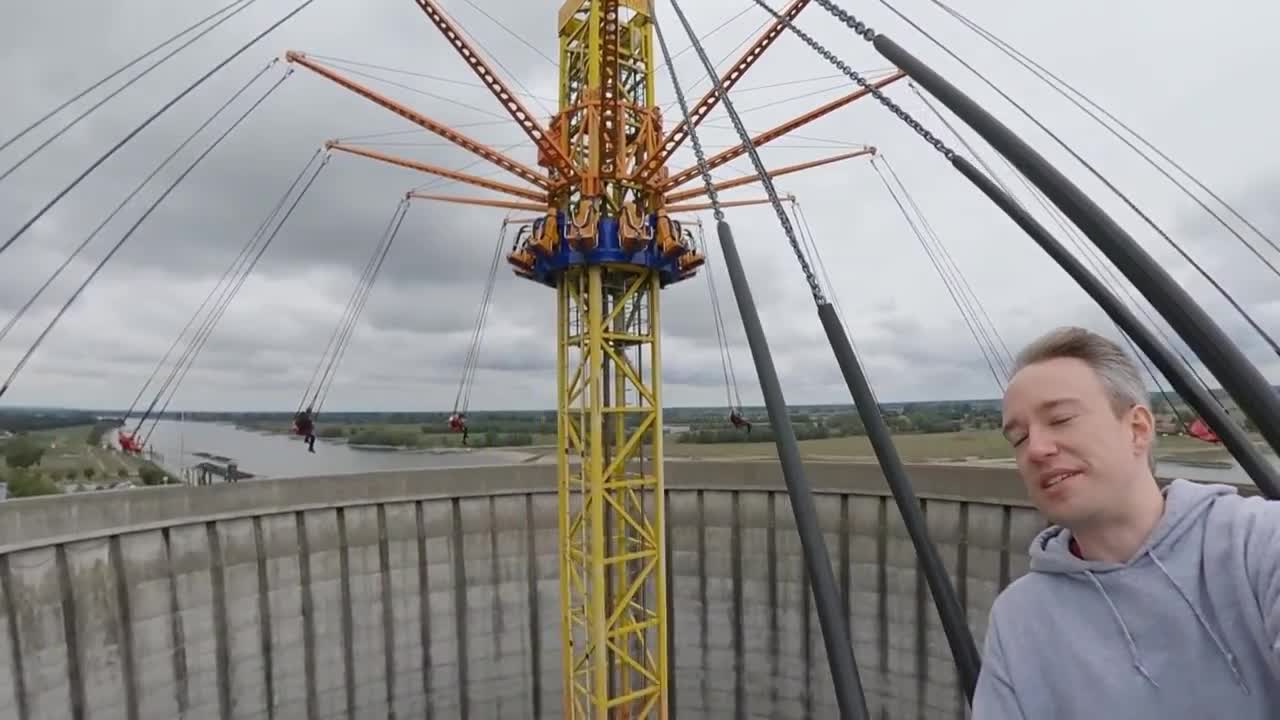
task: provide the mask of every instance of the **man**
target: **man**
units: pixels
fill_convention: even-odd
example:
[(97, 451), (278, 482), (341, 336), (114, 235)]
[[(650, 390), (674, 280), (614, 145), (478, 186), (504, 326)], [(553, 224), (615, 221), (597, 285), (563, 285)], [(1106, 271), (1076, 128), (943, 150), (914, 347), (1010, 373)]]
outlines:
[(314, 445), (316, 438), (314, 431), (314, 427), (313, 412), (311, 407), (307, 407), (304, 411), (298, 414), (295, 418), (295, 430), (298, 434), (303, 435), (309, 452), (314, 453)]
[(1237, 495), (1234, 487), (1175, 481), (1163, 491), (1153, 478), (1154, 423), (1143, 378), (1121, 348), (1103, 337), (1079, 328), (1064, 328), (1036, 340), (1020, 354), (1003, 400), (1004, 429), (1031, 500), (1052, 524), (1031, 543), (1030, 572), (1001, 592), (992, 609), (973, 712), (974, 720), (1131, 720), (1272, 719), (1280, 717), (1280, 503)]

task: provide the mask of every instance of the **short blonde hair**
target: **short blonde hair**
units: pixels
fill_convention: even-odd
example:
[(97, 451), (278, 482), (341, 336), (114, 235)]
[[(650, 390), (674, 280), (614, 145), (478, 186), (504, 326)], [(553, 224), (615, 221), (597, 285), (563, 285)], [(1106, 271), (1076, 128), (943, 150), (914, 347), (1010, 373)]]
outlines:
[[(1109, 397), (1114, 413), (1119, 417), (1137, 404), (1150, 408), (1150, 396), (1136, 363), (1118, 344), (1101, 335), (1081, 327), (1068, 326), (1055, 329), (1037, 338), (1019, 352), (1015, 360), (1013, 371), (1015, 373), (1030, 365), (1058, 358), (1073, 358), (1084, 362), (1096, 373)], [(1154, 433), (1147, 461), (1153, 472), (1155, 468), (1154, 452), (1155, 440)]]

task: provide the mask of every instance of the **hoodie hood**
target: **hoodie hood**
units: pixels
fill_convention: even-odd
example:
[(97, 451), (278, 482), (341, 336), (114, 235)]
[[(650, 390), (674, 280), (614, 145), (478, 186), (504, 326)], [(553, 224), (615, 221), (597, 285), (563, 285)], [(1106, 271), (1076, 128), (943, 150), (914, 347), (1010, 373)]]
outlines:
[(1195, 483), (1179, 479), (1164, 487), (1165, 509), (1162, 517), (1146, 541), (1126, 563), (1080, 559), (1070, 551), (1071, 531), (1059, 526), (1051, 526), (1037, 534), (1030, 546), (1030, 570), (1034, 572), (1059, 573), (1105, 572), (1129, 567), (1149, 554), (1159, 557), (1163, 547), (1177, 540), (1211, 508), (1215, 499), (1221, 496), (1236, 494), (1236, 489), (1228, 485)]

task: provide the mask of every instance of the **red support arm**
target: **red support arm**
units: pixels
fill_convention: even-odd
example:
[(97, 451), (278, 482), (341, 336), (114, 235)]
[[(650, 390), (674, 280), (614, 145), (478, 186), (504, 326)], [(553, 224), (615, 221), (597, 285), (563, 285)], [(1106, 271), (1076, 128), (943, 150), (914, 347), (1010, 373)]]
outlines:
[(301, 52), (291, 50), (286, 53), (287, 62), (301, 65), (422, 127), (512, 173), (524, 180), (545, 190), (550, 190), (551, 184), (546, 176), (523, 164), (519, 163), (488, 147), (391, 99), (309, 59)]
[[(769, 177), (774, 178), (856, 157), (875, 154), (875, 148), (868, 148), (861, 150), (841, 154), (816, 160), (785, 166), (769, 172)], [(748, 175), (712, 184), (717, 191), (731, 189), (759, 181), (759, 175)], [(668, 195), (667, 202), (678, 202), (695, 198), (706, 194), (706, 188), (702, 187)]]
[(428, 173), (492, 190), (543, 203), (547, 202), (547, 195), (535, 191), (424, 163), (383, 153), (370, 149), (347, 145), (332, 140), (325, 144), (326, 148), (340, 151), (423, 172)]
[(537, 146), (539, 153), (539, 162), (559, 172), (563, 180), (577, 181), (580, 175), (557, 144), (556, 139), (547, 133), (522, 103), (505, 85), (481, 57), (473, 50), (453, 24), (433, 0), (414, 0), (442, 33)]

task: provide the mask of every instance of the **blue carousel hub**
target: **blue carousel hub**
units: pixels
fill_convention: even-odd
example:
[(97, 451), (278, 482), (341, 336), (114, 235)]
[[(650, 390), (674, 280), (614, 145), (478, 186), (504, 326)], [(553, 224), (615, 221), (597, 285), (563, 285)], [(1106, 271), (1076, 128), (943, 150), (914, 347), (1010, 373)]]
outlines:
[[(557, 251), (548, 256), (536, 258), (531, 279), (552, 288), (556, 287), (559, 275), (571, 266), (610, 263), (619, 263), (645, 266), (658, 271), (660, 286), (664, 287), (682, 280), (678, 265), (679, 257), (663, 258), (656, 246), (656, 214), (649, 214), (644, 222), (654, 237), (644, 248), (633, 252), (622, 249), (620, 241), (619, 224), (618, 218), (604, 218), (598, 221), (595, 247), (585, 252), (574, 249), (566, 239), (568, 221), (565, 213), (561, 211), (557, 213), (557, 229), (560, 241), (557, 245)], [(533, 229), (535, 235), (540, 234), (546, 219), (535, 222)]]

